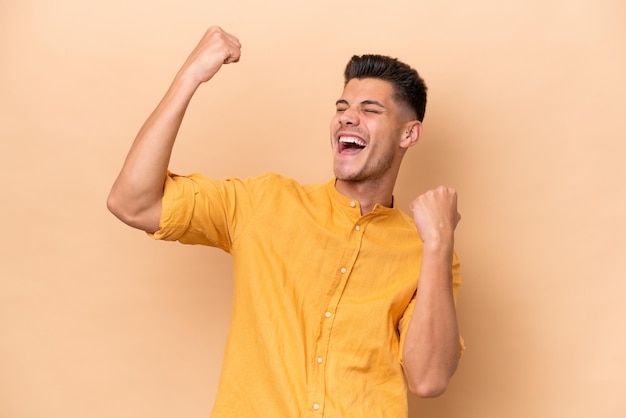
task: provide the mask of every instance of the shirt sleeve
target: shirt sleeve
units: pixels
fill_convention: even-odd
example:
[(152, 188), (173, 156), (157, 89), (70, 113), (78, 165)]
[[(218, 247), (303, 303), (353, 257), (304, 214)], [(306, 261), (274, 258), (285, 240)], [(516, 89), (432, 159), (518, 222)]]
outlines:
[[(400, 337), (399, 356), (400, 363), (402, 363), (402, 356), (406, 335), (415, 306), (416, 300), (416, 294), (414, 294), (402, 317), (399, 322), (398, 329)], [(461, 284), (460, 273), (460, 262), (455, 252), (453, 258), (452, 274), (453, 276), (453, 296), (455, 304), (456, 305), (458, 297), (458, 292)], [(459, 357), (462, 357), (465, 347), (464, 337), (460, 336), (459, 347)]]
[(180, 176), (168, 172), (165, 181), (161, 216), (159, 224), (160, 229), (154, 233), (148, 235), (157, 240), (177, 241), (187, 244), (199, 244), (217, 247), (229, 252), (236, 236), (253, 212), (253, 207), (250, 191), (252, 180), (244, 181), (239, 179), (217, 180), (212, 180), (198, 174), (194, 174), (187, 176)]

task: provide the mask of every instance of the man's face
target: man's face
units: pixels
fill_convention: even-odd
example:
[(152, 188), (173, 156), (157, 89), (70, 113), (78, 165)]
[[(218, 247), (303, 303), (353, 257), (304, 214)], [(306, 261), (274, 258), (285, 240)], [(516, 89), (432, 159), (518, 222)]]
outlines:
[(355, 182), (376, 181), (390, 175), (395, 176), (404, 151), (400, 144), (409, 117), (408, 112), (393, 100), (393, 86), (390, 82), (373, 78), (351, 79), (345, 87), (342, 96), (336, 103), (336, 113), (331, 120), (331, 145), (333, 153), (333, 166), (336, 179)]

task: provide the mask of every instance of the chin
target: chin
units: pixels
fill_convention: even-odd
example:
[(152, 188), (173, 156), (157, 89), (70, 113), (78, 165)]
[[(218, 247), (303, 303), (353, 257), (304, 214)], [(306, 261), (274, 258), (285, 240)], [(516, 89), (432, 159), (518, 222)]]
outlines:
[(344, 170), (333, 169), (335, 170), (333, 170), (335, 178), (339, 180), (346, 181), (350, 180), (350, 179), (354, 176)]
[(339, 173), (335, 172), (335, 175), (336, 179), (341, 181), (348, 182), (358, 182), (364, 179), (361, 177), (359, 173), (352, 173), (354, 174), (346, 173)]
[(349, 167), (334, 167), (334, 173), (335, 177), (339, 180), (346, 181), (358, 181), (362, 175), (360, 171), (353, 169)]

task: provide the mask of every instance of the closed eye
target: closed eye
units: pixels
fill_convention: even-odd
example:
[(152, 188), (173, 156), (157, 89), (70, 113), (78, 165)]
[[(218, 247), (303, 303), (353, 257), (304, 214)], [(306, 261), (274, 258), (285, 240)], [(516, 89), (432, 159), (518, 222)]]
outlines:
[(348, 103), (347, 101), (343, 99), (340, 99), (336, 101), (336, 106), (337, 112), (345, 111), (348, 107)]

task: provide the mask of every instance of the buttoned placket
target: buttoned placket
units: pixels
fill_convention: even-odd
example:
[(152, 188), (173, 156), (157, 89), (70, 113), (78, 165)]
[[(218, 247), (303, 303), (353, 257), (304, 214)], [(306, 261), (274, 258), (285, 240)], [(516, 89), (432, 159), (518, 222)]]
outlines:
[(371, 218), (371, 214), (361, 216), (359, 206), (355, 201), (351, 201), (349, 205), (353, 214), (358, 220), (351, 226), (351, 230), (348, 236), (344, 252), (340, 260), (335, 281), (339, 282), (329, 300), (321, 322), (321, 329), (314, 353), (312, 378), (313, 388), (309, 392), (311, 396), (310, 400), (311, 410), (317, 416), (324, 416), (325, 392), (326, 379), (325, 372), (329, 354), (328, 349), (333, 333), (333, 327), (342, 295), (347, 284), (361, 247), (366, 225)]

